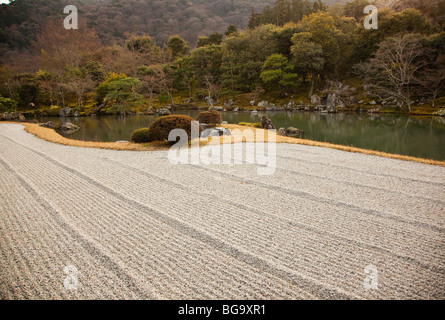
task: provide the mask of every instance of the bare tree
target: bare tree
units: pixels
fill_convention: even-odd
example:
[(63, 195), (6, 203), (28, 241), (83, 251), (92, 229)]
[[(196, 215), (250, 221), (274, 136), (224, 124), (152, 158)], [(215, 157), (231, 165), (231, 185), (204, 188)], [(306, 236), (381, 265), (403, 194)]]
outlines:
[[(74, 92), (77, 97), (77, 103), (82, 105), (82, 97), (86, 91), (92, 87), (90, 79), (86, 76), (78, 75), (90, 60), (100, 61), (101, 59), (103, 48), (94, 30), (89, 29), (84, 22), (80, 22), (78, 30), (66, 30), (61, 23), (49, 22), (38, 35), (33, 47), (40, 53), (39, 60), (39, 67), (45, 72), (48, 77), (44, 77), (45, 87), (50, 96), (51, 101), (55, 97), (60, 97), (63, 106), (65, 106), (66, 98), (66, 94), (70, 91)], [(69, 71), (76, 70), (77, 75)]]
[(383, 41), (375, 56), (370, 62), (365, 65), (363, 69), (369, 90), (375, 94), (382, 97), (391, 97), (395, 98), (399, 106), (406, 105), (409, 111), (411, 111), (411, 102), (417, 74), (428, 64), (428, 55), (426, 47), (422, 43), (422, 37), (417, 34), (405, 34), (407, 35), (389, 38)]
[(443, 64), (437, 69), (430, 68), (426, 69), (419, 74), (416, 78), (416, 82), (422, 86), (424, 90), (428, 92), (431, 99), (431, 103), (432, 107), (435, 107), (435, 101), (439, 95), (441, 91), (445, 88), (445, 68)]
[(69, 71), (67, 77), (68, 77), (67, 81), (64, 85), (67, 89), (75, 94), (77, 101), (77, 106), (82, 108), (83, 104), (83, 98), (87, 91), (94, 87), (94, 82), (88, 75), (85, 69), (76, 68)]
[(153, 100), (154, 92), (161, 92), (163, 85), (162, 80), (165, 76), (164, 75), (164, 71), (161, 65), (154, 65), (152, 66), (142, 66), (138, 67), (137, 72), (139, 80), (140, 79), (143, 86), (148, 92), (149, 96), (149, 107), (151, 108), (153, 105)]

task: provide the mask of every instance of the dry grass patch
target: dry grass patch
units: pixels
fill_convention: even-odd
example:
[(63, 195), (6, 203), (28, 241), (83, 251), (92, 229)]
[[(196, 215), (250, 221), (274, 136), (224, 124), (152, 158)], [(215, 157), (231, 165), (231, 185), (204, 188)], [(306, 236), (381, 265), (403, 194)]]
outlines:
[(43, 139), (47, 141), (64, 145), (79, 147), (91, 148), (108, 149), (115, 150), (146, 151), (151, 151), (168, 150), (170, 146), (164, 142), (156, 142), (144, 144), (129, 143), (102, 142), (98, 142), (84, 141), (69, 139), (58, 134), (55, 130), (47, 128), (41, 127), (38, 124), (20, 123), (25, 126), (25, 130), (39, 138)]

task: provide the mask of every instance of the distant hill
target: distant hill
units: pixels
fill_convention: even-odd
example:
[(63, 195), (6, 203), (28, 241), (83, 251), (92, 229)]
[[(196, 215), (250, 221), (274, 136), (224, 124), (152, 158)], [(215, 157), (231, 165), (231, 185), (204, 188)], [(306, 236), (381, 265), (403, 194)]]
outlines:
[(85, 19), (90, 27), (94, 27), (105, 44), (120, 42), (129, 34), (149, 34), (159, 44), (166, 42), (171, 35), (179, 34), (193, 46), (199, 35), (206, 35), (216, 32), (224, 32), (230, 24), (244, 29), (248, 24), (251, 6), (260, 11), (267, 5), (272, 5), (276, 0), (101, 0), (73, 0), (68, 2), (60, 0), (16, 0), (8, 5), (4, 4), (0, 6), (0, 49), (4, 52), (8, 50), (25, 48), (29, 46), (38, 31), (48, 18), (64, 20), (63, 8), (68, 4), (76, 5), (79, 11), (79, 19)]
[[(159, 44), (165, 43), (171, 35), (179, 34), (194, 46), (199, 35), (208, 35), (215, 32), (223, 33), (229, 25), (233, 24), (238, 28), (245, 28), (249, 21), (251, 6), (259, 13), (267, 5), (273, 6), (276, 0), (72, 0), (68, 2), (64, 0), (16, 0), (8, 5), (4, 4), (0, 6), (0, 53), (10, 50), (27, 48), (35, 37), (35, 33), (39, 30), (48, 18), (64, 20), (63, 8), (68, 4), (77, 5), (79, 12), (79, 18), (87, 20), (88, 25), (95, 28), (103, 42), (107, 44), (122, 42), (128, 34), (148, 34)], [(339, 2), (343, 3), (347, 0), (323, 0), (327, 5)]]

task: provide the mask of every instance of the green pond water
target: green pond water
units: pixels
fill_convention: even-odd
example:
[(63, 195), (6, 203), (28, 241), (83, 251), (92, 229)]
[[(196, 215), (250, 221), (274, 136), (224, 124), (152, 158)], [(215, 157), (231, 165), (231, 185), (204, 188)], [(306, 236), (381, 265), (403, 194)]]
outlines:
[[(305, 138), (314, 140), (387, 152), (439, 160), (445, 160), (445, 118), (435, 117), (417, 117), (398, 115), (338, 114), (331, 114), (279, 111), (281, 112), (259, 112), (255, 114), (240, 112), (222, 112), (223, 121), (236, 124), (240, 122), (259, 122), (264, 114), (268, 114), (277, 128), (293, 126), (305, 131)], [(106, 116), (71, 118), (65, 119), (80, 126), (80, 130), (70, 135), (62, 134), (72, 139), (91, 141), (111, 142), (125, 140), (129, 141), (134, 130), (150, 126), (157, 116)], [(177, 111), (176, 114), (186, 114), (196, 119), (199, 111)], [(48, 121), (61, 122), (61, 118), (40, 118), (39, 122)]]

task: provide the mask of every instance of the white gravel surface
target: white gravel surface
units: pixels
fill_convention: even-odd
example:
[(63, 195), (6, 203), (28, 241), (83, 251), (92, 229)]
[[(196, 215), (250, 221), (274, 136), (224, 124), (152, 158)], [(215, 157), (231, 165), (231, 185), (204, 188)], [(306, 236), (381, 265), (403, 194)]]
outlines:
[[(257, 176), (257, 165), (172, 165), (167, 158), (167, 152), (132, 152), (69, 147), (46, 142), (26, 133), (21, 125), (0, 124), (0, 299), (429, 299), (445, 299), (445, 168), (309, 146), (280, 144), (277, 148), (277, 170), (273, 176)], [(74, 265), (79, 272), (77, 290), (66, 290), (64, 267)], [(376, 267), (378, 289), (366, 289), (364, 283), (367, 276), (364, 270), (369, 264)]]

